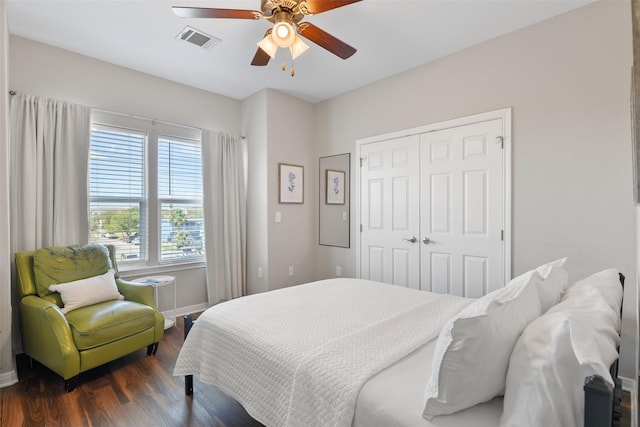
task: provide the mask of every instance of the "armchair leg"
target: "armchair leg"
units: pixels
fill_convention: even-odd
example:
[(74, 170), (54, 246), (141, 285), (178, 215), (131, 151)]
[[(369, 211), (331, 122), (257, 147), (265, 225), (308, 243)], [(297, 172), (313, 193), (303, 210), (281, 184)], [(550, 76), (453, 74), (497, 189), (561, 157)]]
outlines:
[(157, 352), (157, 348), (158, 350), (159, 343), (154, 343), (147, 346), (147, 355), (155, 355)]
[(78, 380), (77, 376), (66, 380), (64, 380), (64, 389), (65, 393), (67, 393), (72, 391), (76, 388), (78, 381)]

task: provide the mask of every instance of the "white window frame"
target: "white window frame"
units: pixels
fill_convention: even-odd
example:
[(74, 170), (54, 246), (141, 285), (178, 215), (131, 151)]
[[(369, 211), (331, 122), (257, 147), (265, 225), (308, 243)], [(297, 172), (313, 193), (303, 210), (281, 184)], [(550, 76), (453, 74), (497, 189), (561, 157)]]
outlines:
[[(144, 180), (145, 190), (145, 196), (140, 207), (142, 212), (146, 213), (146, 228), (141, 222), (140, 238), (145, 240), (145, 244), (141, 246), (141, 252), (140, 261), (134, 262), (119, 263), (119, 270), (132, 270), (165, 265), (204, 263), (204, 254), (184, 259), (168, 260), (161, 261), (161, 217), (160, 207), (162, 202), (185, 203), (198, 203), (203, 205), (203, 199), (185, 198), (158, 198), (158, 139), (162, 137), (169, 139), (174, 138), (179, 140), (194, 141), (201, 143), (201, 129), (135, 116), (99, 110), (92, 110), (91, 117), (91, 129), (102, 126), (109, 128), (118, 128), (147, 134), (147, 138), (145, 150)], [(142, 220), (145, 214), (141, 214)]]

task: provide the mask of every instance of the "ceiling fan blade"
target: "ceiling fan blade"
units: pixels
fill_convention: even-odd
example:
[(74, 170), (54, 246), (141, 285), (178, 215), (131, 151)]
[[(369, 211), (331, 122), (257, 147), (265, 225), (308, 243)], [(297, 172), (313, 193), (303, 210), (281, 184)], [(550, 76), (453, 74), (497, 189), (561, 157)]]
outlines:
[(251, 63), (251, 65), (256, 66), (266, 66), (271, 58), (266, 52), (259, 47), (258, 48), (254, 57)]
[(352, 56), (357, 50), (351, 46), (338, 39), (320, 28), (308, 22), (303, 22), (298, 25), (297, 30), (299, 34), (343, 59), (346, 59)]
[(173, 6), (172, 9), (177, 16), (187, 18), (218, 18), (241, 19), (249, 19), (256, 20), (262, 18), (263, 16), (261, 12), (249, 10), (229, 9), (209, 8)]
[(348, 5), (354, 3), (361, 1), (362, 0), (306, 0), (304, 7), (308, 13), (304, 14), (318, 14), (330, 10)]

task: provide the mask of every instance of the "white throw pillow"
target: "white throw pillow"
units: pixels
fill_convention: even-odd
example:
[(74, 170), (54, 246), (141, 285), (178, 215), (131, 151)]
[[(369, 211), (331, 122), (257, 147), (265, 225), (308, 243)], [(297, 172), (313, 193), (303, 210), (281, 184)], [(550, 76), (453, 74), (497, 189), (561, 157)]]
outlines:
[(602, 296), (612, 309), (619, 313), (621, 308), (623, 291), (620, 281), (618, 269), (607, 269), (594, 274), (575, 283), (567, 289), (566, 293), (563, 299), (576, 298), (581, 294), (588, 291), (588, 289), (596, 289)]
[(541, 305), (541, 313), (545, 312), (559, 301), (562, 293), (566, 288), (568, 281), (568, 274), (563, 266), (568, 258), (564, 258), (548, 263), (536, 268), (542, 279), (538, 287), (538, 292)]
[(58, 284), (49, 286), (49, 290), (53, 292), (59, 292), (64, 306), (61, 310), (65, 313), (67, 313), (78, 308), (110, 300), (123, 300), (124, 296), (119, 293), (115, 280), (114, 271), (109, 269), (105, 274), (71, 282)]
[(445, 324), (438, 338), (434, 352), (432, 374), (426, 386), (423, 416), (428, 419), (438, 415), (453, 413), (486, 401), (504, 393), (509, 358), (516, 341), (528, 323), (540, 315), (540, 304), (537, 292), (540, 276), (534, 269), (514, 279), (505, 287), (492, 292), (472, 303)]
[(581, 426), (584, 422), (584, 381), (587, 376), (596, 374), (600, 375), (612, 384), (609, 367), (617, 357), (618, 333), (620, 322), (619, 314), (593, 289), (586, 289), (574, 298), (565, 299), (540, 317), (531, 322), (516, 343), (509, 362), (501, 427), (558, 426)]

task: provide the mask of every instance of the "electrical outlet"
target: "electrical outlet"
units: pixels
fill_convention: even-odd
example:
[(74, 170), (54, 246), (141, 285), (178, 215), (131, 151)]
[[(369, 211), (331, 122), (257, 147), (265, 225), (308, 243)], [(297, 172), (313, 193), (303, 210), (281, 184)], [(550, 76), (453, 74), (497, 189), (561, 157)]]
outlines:
[(263, 271), (261, 267), (258, 267), (257, 270), (257, 277), (259, 278), (263, 278)]
[(336, 276), (339, 277), (341, 276), (341, 266), (336, 266)]
[(294, 268), (293, 266), (289, 266), (289, 270), (288, 272), (289, 276), (293, 276), (294, 274)]

